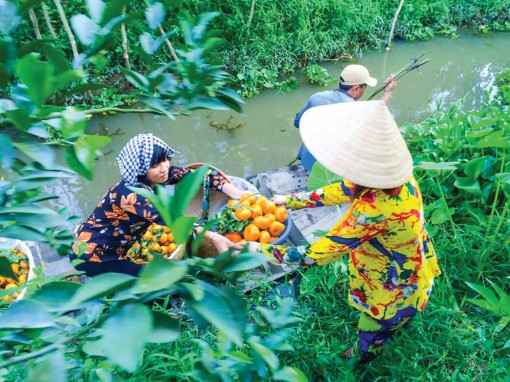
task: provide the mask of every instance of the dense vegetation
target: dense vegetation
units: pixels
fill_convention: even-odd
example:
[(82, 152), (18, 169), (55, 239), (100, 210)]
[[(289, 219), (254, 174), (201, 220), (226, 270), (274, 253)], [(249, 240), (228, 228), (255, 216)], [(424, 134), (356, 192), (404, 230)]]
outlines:
[[(428, 119), (405, 128), (424, 195), (429, 226), (444, 274), (438, 279), (429, 306), (378, 360), (361, 368), (342, 356), (355, 334), (356, 312), (347, 305), (346, 266), (342, 261), (302, 273), (299, 299), (279, 298), (271, 283), (263, 282), (245, 298), (231, 287), (243, 271), (259, 265), (265, 259), (253, 254), (205, 260), (190, 259), (173, 263), (158, 259), (148, 265), (139, 279), (108, 275), (81, 285), (55, 278), (40, 277), (29, 283), (30, 296), (14, 304), (1, 302), (0, 327), (0, 381), (147, 381), (164, 380), (412, 381), (506, 381), (510, 379), (510, 294), (509, 265), (510, 143), (510, 71), (499, 75), (497, 92), (488, 90), (486, 102), (475, 111), (464, 110), (461, 104), (441, 106)], [(0, 182), (0, 236), (49, 242), (66, 254), (72, 239), (66, 212), (47, 209), (45, 186), (74, 171), (90, 179), (94, 174), (94, 160), (110, 137), (87, 134), (87, 115), (93, 101), (111, 107), (122, 101), (141, 101), (151, 110), (169, 115), (202, 107), (239, 108), (240, 98), (224, 87), (228, 80), (219, 62), (223, 57), (243, 95), (250, 95), (262, 86), (275, 87), (280, 75), (292, 72), (296, 66), (352, 54), (358, 50), (384, 47), (397, 2), (292, 1), (284, 3), (264, 1), (222, 2), (168, 1), (166, 10), (160, 3), (92, 0), (64, 3), (73, 31), (78, 39), (79, 52), (72, 66), (68, 35), (54, 6), (58, 2), (20, 1), (17, 9), (12, 2), (0, 0), (0, 121), (1, 165), (6, 170)], [(467, 24), (481, 31), (509, 28), (508, 1), (405, 2), (395, 32), (398, 38), (427, 38), (436, 33), (455, 34), (456, 26)], [(161, 190), (150, 198), (165, 211), (165, 218), (180, 244), (187, 238), (191, 217), (181, 216), (191, 195), (200, 187), (200, 173), (170, 196)], [(46, 8), (57, 38), (32, 41), (26, 36), (36, 29), (33, 14), (44, 37), (50, 36), (42, 11)], [(126, 28), (128, 56), (123, 57), (122, 28)], [(66, 166), (56, 162), (56, 150), (65, 152)], [(10, 269), (0, 255), (0, 274), (8, 274)], [(218, 52), (217, 30), (227, 42)], [(196, 16), (175, 21), (187, 10)], [(197, 15), (204, 10), (218, 11), (220, 15)], [(97, 91), (106, 79), (113, 87)], [(168, 40), (159, 38), (160, 26)], [(118, 88), (127, 93), (118, 99)], [(167, 295), (179, 296), (178, 304)]]
[[(122, 67), (144, 72), (154, 62), (167, 62), (176, 59), (173, 51), (182, 48), (185, 38), (178, 27), (180, 18), (188, 14), (199, 15), (205, 12), (218, 12), (219, 16), (213, 23), (216, 35), (224, 41), (217, 53), (224, 63), (226, 70), (232, 74), (228, 82), (246, 98), (265, 88), (291, 89), (297, 85), (293, 74), (296, 68), (332, 59), (348, 59), (365, 50), (384, 48), (388, 41), (393, 18), (400, 0), (385, 0), (381, 1), (291, 0), (284, 2), (267, 0), (211, 1), (179, 0), (165, 0), (166, 17), (160, 28), (155, 30), (154, 39), (162, 32), (169, 34), (164, 48), (150, 56), (141, 46), (138, 36), (147, 31), (145, 21), (135, 16), (126, 21), (126, 35), (116, 32), (110, 51), (106, 57), (108, 63), (102, 75), (95, 75), (89, 79), (94, 83), (105, 83), (111, 86), (109, 90), (98, 93), (95, 98), (96, 103), (101, 104), (107, 102), (110, 107), (113, 99), (127, 103), (133, 100), (133, 94), (119, 96), (131, 89), (120, 74)], [(394, 29), (394, 38), (408, 40), (427, 39), (439, 34), (455, 37), (459, 27), (467, 27), (477, 32), (484, 32), (510, 29), (510, 6), (507, 0), (441, 0), (435, 1), (416, 0), (404, 2)], [(35, 0), (33, 9), (42, 38), (51, 38), (51, 33), (41, 11), (45, 8), (53, 24), (60, 47), (72, 58), (68, 35), (62, 26), (55, 6), (42, 7)], [(35, 38), (34, 23), (27, 17), (18, 32), (25, 38)], [(83, 2), (65, 2), (67, 14), (83, 13), (85, 8)], [(147, 1), (126, 2), (126, 10), (131, 14), (138, 12), (142, 13)], [(150, 39), (144, 42), (150, 45)], [(78, 42), (78, 52), (81, 46)]]

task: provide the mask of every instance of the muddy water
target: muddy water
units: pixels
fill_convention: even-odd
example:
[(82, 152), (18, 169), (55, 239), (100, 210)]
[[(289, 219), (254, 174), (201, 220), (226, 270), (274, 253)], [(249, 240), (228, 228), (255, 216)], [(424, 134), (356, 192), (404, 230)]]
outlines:
[[(152, 132), (164, 140), (177, 151), (174, 164), (181, 165), (197, 162), (212, 163), (230, 175), (244, 177), (284, 166), (293, 160), (300, 143), (299, 131), (291, 125), (295, 114), (305, 103), (308, 97), (315, 92), (335, 87), (335, 82), (327, 87), (311, 86), (297, 73), (301, 85), (298, 90), (288, 93), (279, 93), (269, 89), (248, 100), (244, 108), (244, 113), (200, 111), (173, 121), (166, 117), (147, 114), (118, 114), (114, 116), (94, 117), (90, 123), (90, 132), (107, 129), (109, 133), (115, 133), (112, 144), (105, 150), (110, 153), (98, 159), (95, 179), (91, 182), (77, 177), (68, 182), (57, 184), (51, 192), (61, 196), (58, 206), (66, 205), (72, 213), (82, 217), (88, 215), (106, 189), (118, 181), (119, 175), (115, 160), (117, 154), (130, 137), (142, 132)], [(466, 107), (477, 106), (484, 96), (484, 90), (492, 84), (496, 74), (510, 67), (510, 32), (485, 36), (463, 36), (457, 39), (436, 38), (426, 42), (395, 43), (390, 51), (365, 53), (355, 61), (368, 67), (371, 75), (382, 81), (388, 75), (399, 70), (422, 51), (430, 61), (418, 70), (407, 74), (399, 83), (390, 103), (390, 109), (399, 123), (421, 119), (439, 103), (449, 104), (458, 99), (465, 98)], [(336, 79), (347, 62), (343, 62), (329, 62), (323, 64)], [(369, 87), (362, 99), (367, 99), (373, 92)], [(218, 126), (228, 126), (228, 131)]]

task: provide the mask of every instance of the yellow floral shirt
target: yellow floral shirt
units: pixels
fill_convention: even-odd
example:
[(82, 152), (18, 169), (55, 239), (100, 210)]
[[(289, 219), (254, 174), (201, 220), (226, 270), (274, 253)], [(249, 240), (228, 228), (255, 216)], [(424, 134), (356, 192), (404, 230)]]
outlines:
[[(266, 244), (261, 244), (260, 250), (273, 257), (275, 262), (291, 264), (327, 264), (345, 255), (349, 255), (349, 280), (350, 285), (349, 302), (355, 308), (377, 319), (388, 319), (393, 317), (399, 310), (411, 306), (421, 311), (425, 308), (435, 277), (441, 274), (433, 247), (425, 228), (421, 193), (417, 182), (412, 175), (407, 183), (400, 187), (386, 190), (380, 189), (369, 189), (353, 200), (349, 209), (337, 224), (324, 236), (314, 243), (296, 247)], [(345, 180), (310, 192), (294, 193), (286, 198), (290, 209), (310, 208), (348, 203), (354, 188), (353, 184)]]

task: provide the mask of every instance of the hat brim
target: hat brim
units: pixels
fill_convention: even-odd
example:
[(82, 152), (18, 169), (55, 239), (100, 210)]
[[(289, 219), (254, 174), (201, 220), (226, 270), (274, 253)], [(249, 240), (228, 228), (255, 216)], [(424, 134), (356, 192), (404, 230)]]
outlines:
[(378, 80), (372, 77), (369, 77), (365, 82), (367, 86), (373, 87), (377, 86)]
[(319, 106), (309, 109), (304, 113), (300, 122), (300, 134), (305, 145), (318, 161), (328, 169), (341, 177), (361, 186), (384, 189), (397, 187), (405, 183), (411, 175), (413, 170), (413, 164), (411, 155), (397, 125), (383, 101), (358, 101), (354, 102)]

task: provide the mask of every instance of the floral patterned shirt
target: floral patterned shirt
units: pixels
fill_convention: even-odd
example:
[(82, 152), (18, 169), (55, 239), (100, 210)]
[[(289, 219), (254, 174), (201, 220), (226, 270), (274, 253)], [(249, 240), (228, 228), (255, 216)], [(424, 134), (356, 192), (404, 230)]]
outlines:
[[(79, 227), (75, 236), (76, 240), (72, 248), (75, 254), (79, 253), (79, 244), (86, 243), (87, 247), (80, 259), (93, 262), (102, 262), (120, 260), (128, 260), (126, 254), (131, 247), (146, 231), (153, 222), (160, 225), (164, 224), (156, 209), (147, 199), (131, 190), (124, 181), (120, 181), (106, 192), (92, 213)], [(166, 184), (176, 184), (187, 174), (192, 171), (188, 168), (171, 166), (169, 170), (169, 176)], [(216, 190), (221, 191), (223, 184), (229, 181), (214, 171), (208, 178), (207, 186)]]
[[(337, 224), (324, 236), (314, 243), (296, 247), (266, 244), (261, 244), (259, 249), (280, 263), (309, 265), (313, 264), (322, 265), (327, 264), (348, 254), (349, 282), (350, 286), (349, 301), (353, 307), (377, 319), (388, 319), (393, 317), (399, 310), (411, 306), (421, 311), (425, 308), (433, 283), (434, 277), (441, 274), (434, 249), (425, 228), (421, 193), (417, 182), (412, 175), (407, 183), (400, 187), (388, 190), (378, 189), (368, 189), (353, 200), (349, 209)], [(311, 192), (304, 192), (287, 196), (288, 207), (293, 209), (349, 203), (355, 185), (345, 180)]]

